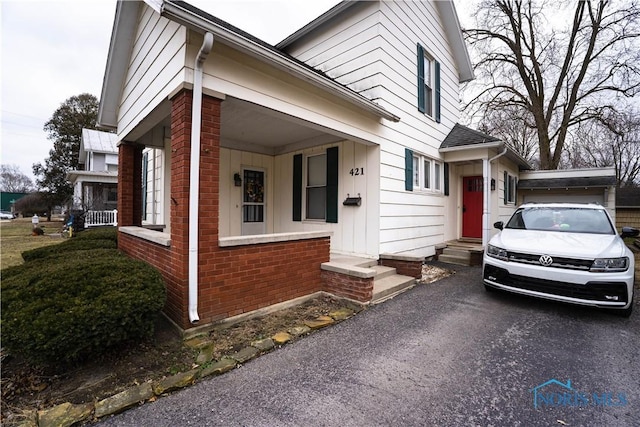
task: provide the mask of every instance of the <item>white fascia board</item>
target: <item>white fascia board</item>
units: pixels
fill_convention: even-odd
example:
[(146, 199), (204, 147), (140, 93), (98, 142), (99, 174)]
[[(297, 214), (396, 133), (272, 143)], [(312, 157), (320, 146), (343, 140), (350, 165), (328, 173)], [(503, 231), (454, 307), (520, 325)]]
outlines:
[(435, 2), (443, 22), (443, 25), (455, 60), (458, 67), (459, 75), (459, 83), (463, 83), (475, 79), (473, 68), (464, 38), (454, 3), (451, 0)]
[(378, 116), (394, 122), (399, 122), (401, 118), (332, 80), (328, 79), (275, 51), (268, 49), (252, 40), (221, 26), (187, 10), (174, 3), (164, 1), (161, 15), (188, 28), (212, 33), (215, 39), (219, 39), (233, 47), (238, 48), (261, 60), (272, 64), (290, 74), (301, 78), (321, 89), (328, 91), (353, 104), (357, 105)]
[(501, 148), (503, 144), (501, 141), (495, 141), (493, 142), (485, 143), (468, 145), (458, 146), (453, 147), (441, 148), (438, 151), (441, 153), (464, 151), (478, 149)]
[(118, 1), (111, 37), (97, 117), (97, 126), (102, 129), (113, 130), (117, 129), (119, 105), (126, 75), (129, 58), (133, 45), (140, 3), (136, 1)]

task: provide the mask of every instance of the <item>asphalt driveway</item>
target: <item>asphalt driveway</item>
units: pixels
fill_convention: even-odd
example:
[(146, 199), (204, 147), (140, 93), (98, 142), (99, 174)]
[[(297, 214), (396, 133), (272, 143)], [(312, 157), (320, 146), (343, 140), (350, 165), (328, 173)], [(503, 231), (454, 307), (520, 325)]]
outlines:
[(628, 320), (595, 310), (501, 294), (485, 293), (479, 268), (456, 267), (457, 274), (432, 284), (419, 286), (393, 299), (368, 309), (354, 317), (254, 360), (222, 376), (205, 380), (190, 388), (103, 421), (102, 426), (458, 426), (464, 425), (494, 426), (640, 426), (640, 309), (636, 293), (636, 312)]

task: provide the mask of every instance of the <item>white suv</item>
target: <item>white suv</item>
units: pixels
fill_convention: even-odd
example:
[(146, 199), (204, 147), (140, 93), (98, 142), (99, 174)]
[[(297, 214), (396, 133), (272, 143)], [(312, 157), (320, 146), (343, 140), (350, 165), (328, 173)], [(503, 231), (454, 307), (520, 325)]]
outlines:
[(498, 222), (493, 225), (501, 231), (490, 240), (483, 258), (483, 280), (487, 291), (499, 289), (522, 294), (559, 301), (611, 309), (624, 316), (630, 316), (633, 306), (634, 256), (621, 238), (638, 236), (638, 230), (628, 227), (622, 228), (622, 235), (618, 235), (607, 211), (601, 206), (593, 204), (525, 204), (519, 207), (506, 224)]

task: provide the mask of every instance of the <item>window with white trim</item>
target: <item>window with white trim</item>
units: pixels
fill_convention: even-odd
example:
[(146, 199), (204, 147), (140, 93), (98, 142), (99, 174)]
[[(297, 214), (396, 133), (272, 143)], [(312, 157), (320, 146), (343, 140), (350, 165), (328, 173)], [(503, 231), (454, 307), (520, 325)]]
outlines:
[(432, 70), (433, 66), (433, 59), (425, 53), (423, 58), (424, 76), (424, 84), (425, 98), (424, 103), (425, 113), (429, 116), (433, 116), (433, 74)]
[(517, 179), (515, 176), (511, 175), (506, 171), (504, 171), (504, 176), (503, 180), (504, 184), (504, 204), (516, 204), (517, 200)]
[(431, 55), (427, 51), (424, 47), (419, 44), (417, 46), (417, 61), (418, 99), (418, 110), (428, 116), (434, 119), (439, 123), (441, 118), (440, 91), (440, 63)]
[(442, 163), (436, 160), (426, 156), (418, 155), (414, 154), (413, 159), (413, 189), (440, 192), (442, 191), (441, 184), (443, 180), (443, 170)]
[(326, 154), (307, 156), (307, 175), (306, 198), (306, 219), (320, 219), (324, 220), (326, 217), (326, 190), (327, 184), (326, 180), (327, 176), (327, 158)]

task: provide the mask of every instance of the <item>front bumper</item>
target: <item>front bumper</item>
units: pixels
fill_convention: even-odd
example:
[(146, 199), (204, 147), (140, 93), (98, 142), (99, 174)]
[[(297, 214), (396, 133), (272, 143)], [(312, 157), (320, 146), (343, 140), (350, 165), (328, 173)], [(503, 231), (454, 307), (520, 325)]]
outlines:
[(484, 255), (483, 280), (486, 285), (511, 292), (563, 302), (598, 307), (626, 309), (633, 303), (633, 285), (634, 277), (631, 269), (624, 272), (602, 273), (596, 273), (585, 271), (573, 271), (504, 261)]

